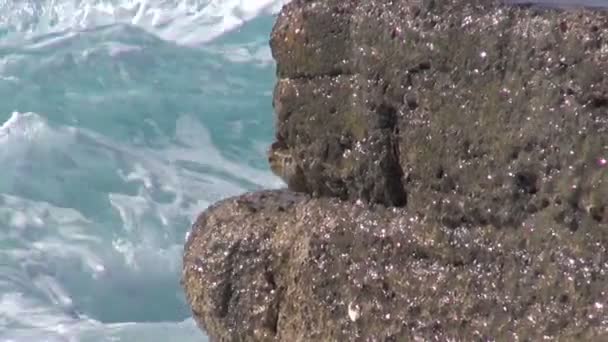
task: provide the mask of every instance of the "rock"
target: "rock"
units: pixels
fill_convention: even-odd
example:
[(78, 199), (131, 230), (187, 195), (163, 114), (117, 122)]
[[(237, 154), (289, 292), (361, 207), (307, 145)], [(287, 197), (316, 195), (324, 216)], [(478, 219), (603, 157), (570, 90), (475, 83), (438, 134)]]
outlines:
[(419, 1), (293, 0), (279, 15), (272, 34), (271, 47), (278, 64), (274, 103), (276, 114), (276, 141), (290, 152), (303, 173), (307, 189), (314, 194), (410, 208), (434, 216), (442, 216), (450, 226), (485, 224), (518, 226), (529, 214), (545, 209), (552, 210), (559, 221), (581, 222), (573, 216), (591, 216), (598, 222), (606, 222), (607, 171), (600, 161), (608, 157), (608, 52), (608, 17), (605, 12), (578, 10), (566, 11), (500, 6), (486, 0)]
[(292, 0), (279, 15), (270, 40), (278, 77), (273, 102), (276, 114), (276, 139), (269, 152), (270, 168), (285, 180), (290, 190), (262, 191), (223, 200), (200, 214), (185, 245), (182, 282), (197, 322), (216, 341), (482, 340), (608, 340), (608, 16), (600, 10), (539, 8), (532, 6), (506, 6), (483, 0)]
[(390, 208), (345, 202), (331, 198), (312, 198), (284, 190), (253, 193), (221, 201), (198, 217), (187, 243), (184, 264), (183, 282), (196, 319), (214, 341), (362, 341), (529, 340), (556, 339), (590, 341), (608, 339), (608, 229), (598, 229), (573, 232), (565, 226), (546, 225), (553, 219), (546, 214), (529, 217), (519, 229), (496, 229), (490, 226), (453, 229), (402, 208)]
[(289, 189), (299, 192), (308, 192), (305, 176), (302, 169), (294, 159), (291, 153), (291, 151), (279, 142), (274, 142), (268, 152), (268, 161), (271, 171), (281, 178), (287, 185)]

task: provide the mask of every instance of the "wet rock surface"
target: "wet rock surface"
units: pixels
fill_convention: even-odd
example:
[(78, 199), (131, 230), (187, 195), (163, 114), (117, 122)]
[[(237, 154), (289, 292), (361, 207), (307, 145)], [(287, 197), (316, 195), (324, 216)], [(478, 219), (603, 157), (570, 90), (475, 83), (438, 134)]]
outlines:
[(608, 24), (608, 12), (596, 9), (551, 9), (534, 6), (508, 6), (481, 0), (430, 1), (294, 0), (278, 16), (270, 43), (277, 65), (278, 80), (275, 90), (276, 138), (268, 157), (273, 171), (285, 179), (291, 190), (265, 191), (224, 200), (204, 211), (194, 225), (185, 249), (183, 283), (195, 317), (213, 340), (279, 340), (283, 341), (350, 340), (535, 340), (561, 338), (568, 340), (608, 340)]
[[(602, 11), (532, 9), (526, 7), (500, 6), (484, 0), (428, 1), (324, 1), (295, 1), (286, 6), (277, 20), (271, 41), (279, 75), (274, 98), (278, 141), (290, 149), (303, 173), (310, 193), (347, 199), (355, 199), (413, 208), (435, 215), (451, 212), (445, 219), (453, 225), (487, 223), (518, 225), (527, 214), (555, 204), (565, 216), (572, 216), (571, 203), (584, 208), (583, 198), (565, 200), (572, 194), (571, 187), (586, 188), (607, 172), (597, 164), (608, 155), (608, 75), (608, 16)], [(542, 195), (546, 187), (562, 188), (551, 198)], [(603, 212), (604, 203), (597, 203), (595, 211)]]
[(535, 341), (560, 337), (568, 340), (593, 341), (608, 337), (608, 260), (607, 255), (608, 229), (582, 229), (573, 233), (568, 227), (543, 224), (550, 218), (540, 215), (527, 219), (520, 228), (498, 230), (489, 226), (453, 229), (400, 208), (355, 204), (330, 198), (313, 199), (284, 189), (247, 194), (219, 202), (199, 217), (187, 244), (183, 279), (195, 316), (213, 340), (236, 341), (346, 341), (461, 340), (508, 340)]

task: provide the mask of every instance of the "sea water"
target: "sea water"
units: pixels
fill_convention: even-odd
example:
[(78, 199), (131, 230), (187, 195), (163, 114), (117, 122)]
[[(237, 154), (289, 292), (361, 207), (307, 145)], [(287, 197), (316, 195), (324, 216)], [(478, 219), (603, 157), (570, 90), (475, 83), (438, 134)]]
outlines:
[(195, 326), (179, 283), (184, 236), (199, 212), (217, 200), (251, 190), (284, 186), (281, 181), (270, 173), (264, 154), (273, 137), (272, 92), (276, 74), (267, 41), (277, 12), (286, 1), (271, 0), (0, 0), (0, 341), (205, 341), (204, 334)]

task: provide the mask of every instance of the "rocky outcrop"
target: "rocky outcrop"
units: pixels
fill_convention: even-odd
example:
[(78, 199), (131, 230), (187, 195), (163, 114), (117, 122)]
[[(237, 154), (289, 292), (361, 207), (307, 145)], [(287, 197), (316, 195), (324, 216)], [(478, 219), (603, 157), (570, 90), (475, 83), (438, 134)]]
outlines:
[(590, 341), (608, 337), (608, 261), (606, 251), (608, 230), (600, 229), (574, 234), (567, 228), (545, 224), (552, 218), (541, 215), (527, 219), (521, 228), (498, 230), (490, 226), (453, 229), (401, 208), (391, 208), (344, 202), (329, 198), (311, 199), (305, 195), (281, 190), (254, 193), (221, 201), (199, 216), (186, 246), (184, 284), (195, 316), (214, 341), (390, 341), (503, 340), (539, 341), (545, 338)]
[[(573, 206), (592, 212), (596, 220), (603, 221), (604, 202), (582, 198), (578, 189), (590, 188), (607, 173), (598, 163), (608, 155), (608, 137), (605, 133), (608, 107), (608, 21), (606, 14), (576, 11), (565, 12), (498, 7), (487, 1), (296, 1), (285, 7), (274, 29), (271, 44), (278, 66), (278, 80), (274, 98), (277, 115), (277, 140), (287, 146), (301, 169), (311, 193), (348, 199), (361, 199), (409, 208), (434, 216), (442, 215), (448, 225), (475, 224), (518, 225), (525, 216), (551, 206), (565, 219), (575, 223)], [(599, 192), (594, 198), (608, 198)]]
[(224, 200), (205, 211), (195, 223), (185, 248), (183, 282), (195, 318), (214, 340), (307, 340), (434, 340), (457, 339), (538, 340), (546, 337), (582, 340), (608, 339), (608, 15), (598, 10), (563, 10), (498, 4), (482, 0), (421, 1), (295, 0), (284, 7), (273, 29), (271, 44), (279, 78), (275, 89), (276, 139), (268, 156), (272, 168), (294, 190), (266, 191)]

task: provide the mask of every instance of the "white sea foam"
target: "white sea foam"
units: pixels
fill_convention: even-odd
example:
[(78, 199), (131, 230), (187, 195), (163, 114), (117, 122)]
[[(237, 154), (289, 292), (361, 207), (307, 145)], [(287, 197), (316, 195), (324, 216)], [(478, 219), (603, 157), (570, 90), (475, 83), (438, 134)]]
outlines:
[[(245, 153), (254, 154), (251, 160), (261, 160), (268, 142), (247, 137), (261, 114), (245, 117), (238, 111), (251, 111), (250, 97), (269, 97), (268, 91), (251, 86), (257, 74), (225, 73), (238, 63), (268, 67), (272, 61), (267, 45), (267, 33), (246, 35), (218, 43), (212, 41), (262, 15), (275, 14), (285, 1), (185, 0), (167, 1), (105, 0), (0, 0), (0, 47), (4, 48), (0, 61), (0, 95), (11, 99), (11, 110), (23, 108), (49, 108), (49, 113), (13, 113), (0, 126), (0, 246), (0, 341), (200, 341), (203, 335), (190, 318), (179, 282), (184, 235), (199, 212), (214, 201), (253, 188), (282, 186), (282, 182), (268, 171), (249, 166), (246, 160), (237, 159)], [(228, 146), (237, 148), (241, 154), (231, 155), (216, 145), (218, 127), (229, 135)], [(184, 58), (175, 68), (172, 63), (176, 55)], [(117, 134), (126, 125), (134, 133)], [(233, 101), (234, 96), (243, 96), (243, 101)]]
[(212, 40), (239, 27), (260, 15), (276, 13), (288, 0), (60, 0), (9, 0), (0, 2), (0, 28), (5, 27), (14, 37), (32, 36), (68, 30), (84, 30), (96, 27), (121, 23), (137, 26), (157, 35), (163, 39), (186, 45), (198, 45)]
[[(128, 342), (135, 341), (158, 342), (178, 341), (183, 342), (203, 342), (207, 340), (202, 334), (192, 319), (188, 319), (181, 322), (135, 323), (120, 323), (104, 324), (94, 321), (58, 322), (53, 329), (15, 329), (11, 331), (0, 331), (0, 341), (5, 342), (86, 342), (111, 341), (115, 342), (122, 341)], [(45, 316), (41, 317), (35, 313), (31, 316), (48, 321)], [(30, 312), (23, 312), (23, 314), (33, 314)]]
[[(44, 340), (75, 341), (113, 336), (120, 340), (129, 341), (128, 336), (155, 336), (151, 331), (163, 330), (165, 326), (183, 341), (202, 337), (190, 320), (183, 323), (180, 329), (168, 323), (122, 325), (104, 321), (104, 317), (115, 316), (136, 320), (138, 315), (157, 310), (154, 301), (166, 298), (170, 302), (183, 301), (178, 285), (184, 232), (200, 211), (219, 198), (242, 192), (244, 188), (226, 180), (226, 176), (275, 188), (280, 182), (267, 171), (257, 170), (227, 159), (215, 146), (206, 128), (191, 116), (177, 117), (174, 142), (156, 149), (119, 144), (97, 133), (81, 128), (62, 125), (52, 125), (40, 114), (15, 112), (0, 128), (0, 164), (4, 165), (3, 183), (0, 187), (0, 242), (11, 247), (0, 251), (3, 271), (0, 276), (0, 324), (0, 339), (26, 341)], [(115, 179), (131, 190), (111, 191), (106, 194), (108, 208), (118, 213), (119, 221), (101, 221), (90, 218), (85, 209), (65, 196), (66, 184), (60, 180), (67, 157), (81, 184), (90, 184), (94, 189), (97, 177), (96, 173), (87, 174), (87, 164), (93, 161), (111, 166), (115, 171)], [(1, 192), (19, 192), (41, 174), (45, 177), (40, 193), (55, 193), (46, 201), (33, 194), (29, 199)], [(201, 173), (178, 164), (185, 161), (206, 167), (209, 172)], [(96, 312), (97, 308), (110, 305), (119, 307), (109, 314)], [(49, 202), (66, 203), (69, 209)], [(176, 293), (166, 292), (170, 288), (176, 289)], [(174, 340), (157, 337), (158, 341)], [(103, 197), (103, 191), (94, 195)]]

